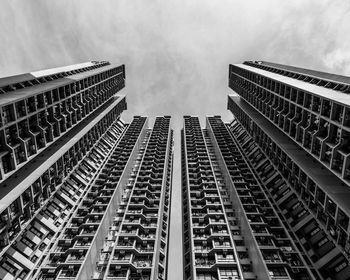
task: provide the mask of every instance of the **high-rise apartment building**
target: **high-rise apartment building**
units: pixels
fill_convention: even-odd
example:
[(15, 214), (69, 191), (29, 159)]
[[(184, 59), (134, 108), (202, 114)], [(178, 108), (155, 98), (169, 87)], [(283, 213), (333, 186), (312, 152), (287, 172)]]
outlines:
[(118, 94), (125, 84), (125, 67), (94, 61), (86, 63), (36, 72), (0, 79), (0, 214), (0, 279), (153, 279), (166, 279), (168, 263), (168, 248), (173, 149), (173, 133), (170, 127), (170, 117), (157, 117), (153, 128), (147, 128), (147, 117), (134, 117), (131, 123), (126, 123), (120, 119), (121, 112), (126, 109), (125, 96)]
[(253, 61), (229, 66), (229, 85), (239, 96), (229, 96), (228, 107), (235, 117), (234, 121), (226, 126), (233, 140), (245, 156), (247, 162), (256, 174), (279, 217), (283, 220), (292, 238), (317, 279), (350, 279), (349, 255), (350, 173), (350, 78), (311, 70), (259, 61)]
[(183, 211), (183, 236), (184, 241), (183, 250), (184, 279), (213, 280), (273, 279), (278, 280), (303, 279), (318, 279), (314, 270), (303, 256), (300, 243), (296, 239), (288, 226), (288, 222), (274, 206), (263, 182), (248, 160), (247, 155), (233, 136), (230, 124), (226, 124), (217, 116), (206, 118), (206, 129), (201, 129), (198, 117), (186, 117), (184, 119), (184, 128), (182, 132), (182, 177)]
[(129, 124), (120, 117), (126, 107), (125, 96), (118, 92), (125, 86), (125, 67), (93, 61), (79, 64), (0, 79), (0, 279), (71, 280), (156, 280), (169, 279), (169, 264), (183, 268), (183, 275), (173, 275), (172, 279), (199, 280), (350, 280), (350, 243), (349, 239), (350, 193), (350, 78), (278, 64), (251, 61), (229, 66), (229, 85), (237, 94), (228, 96), (228, 108), (235, 118), (225, 124), (218, 115), (207, 117), (205, 129), (201, 127), (198, 117), (185, 116), (181, 133), (181, 187), (183, 244), (173, 244), (183, 247), (182, 264), (169, 260), (171, 199), (173, 163), (173, 131), (170, 124), (170, 116), (156, 117), (153, 127), (148, 127), (148, 117), (136, 116)]

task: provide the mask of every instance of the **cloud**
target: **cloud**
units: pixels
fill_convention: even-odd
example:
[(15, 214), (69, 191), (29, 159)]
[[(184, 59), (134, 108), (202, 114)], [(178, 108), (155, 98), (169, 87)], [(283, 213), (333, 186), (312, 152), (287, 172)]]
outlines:
[(322, 62), (335, 72), (339, 73), (343, 73), (347, 75), (350, 75), (350, 46), (348, 47), (343, 47), (334, 49), (329, 52), (327, 52), (322, 60)]
[(91, 59), (105, 59), (119, 63), (125, 63), (127, 68), (127, 87), (129, 110), (124, 117), (129, 118), (134, 114), (148, 114), (153, 116), (167, 113), (178, 117), (184, 114), (216, 114), (226, 110), (226, 95), (230, 92), (227, 86), (227, 76), (228, 64), (254, 59), (263, 59), (327, 71), (348, 72), (349, 58), (349, 42), (343, 34), (349, 34), (349, 26), (345, 20), (349, 14), (349, 1), (279, 1), (275, 0), (263, 1), (233, 1), (223, 0), (219, 3), (210, 0), (194, 1), (118, 1), (106, 0), (97, 2), (92, 0), (31, 1), (1, 1), (0, 8), (8, 12), (0, 20), (0, 30), (3, 42), (0, 47), (1, 68), (0, 76), (85, 61)]
[(350, 15), (350, 2), (346, 1), (333, 1), (324, 0), (320, 1), (309, 1), (301, 3), (292, 1), (285, 4), (288, 12), (280, 23), (280, 27), (275, 31), (275, 36), (265, 48), (265, 59), (281, 63), (293, 65), (341, 74), (350, 74), (349, 70), (350, 60), (349, 54), (350, 40), (346, 38), (345, 34), (349, 34), (350, 28), (347, 19)]

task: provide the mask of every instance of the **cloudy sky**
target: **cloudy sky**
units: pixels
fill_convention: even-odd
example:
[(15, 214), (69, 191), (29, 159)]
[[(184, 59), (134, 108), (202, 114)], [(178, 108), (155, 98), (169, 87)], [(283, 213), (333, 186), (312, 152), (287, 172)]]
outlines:
[[(265, 60), (342, 74), (350, 76), (350, 0), (292, 0), (288, 1), (274, 0), (215, 0), (178, 0), (174, 1), (156, 0), (149, 1), (127, 0), (61, 0), (57, 1), (37, 0), (1, 0), (0, 32), (1, 36), (0, 51), (0, 76), (4, 76), (82, 62), (89, 60), (108, 60), (113, 62), (126, 64), (127, 78), (127, 86), (122, 92), (127, 94), (128, 110), (123, 116), (127, 121), (135, 114), (154, 116), (159, 115), (172, 115), (175, 129), (181, 127), (181, 115), (188, 114), (203, 116), (207, 114), (219, 114), (228, 120), (230, 116), (226, 111), (227, 94), (231, 92), (227, 86), (228, 64), (241, 62), (245, 60)], [(171, 279), (178, 279), (175, 275), (179, 272), (180, 236), (173, 234), (171, 248), (177, 268), (170, 268)], [(178, 209), (174, 209), (173, 229), (180, 228), (179, 185), (176, 181), (174, 192)]]

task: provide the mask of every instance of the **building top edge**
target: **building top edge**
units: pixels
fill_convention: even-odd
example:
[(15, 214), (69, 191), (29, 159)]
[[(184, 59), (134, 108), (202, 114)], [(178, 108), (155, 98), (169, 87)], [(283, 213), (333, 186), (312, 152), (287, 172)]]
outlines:
[(243, 64), (233, 64), (236, 66), (241, 68), (264, 76), (272, 79), (279, 82), (286, 84), (304, 91), (325, 98), (341, 103), (347, 106), (350, 106), (350, 95), (331, 89), (304, 82), (300, 80), (295, 79), (274, 73), (261, 69), (250, 66)]
[(348, 76), (341, 75), (325, 72), (294, 66), (265, 61), (246, 61), (243, 63), (248, 63), (267, 66), (282, 70), (289, 71), (317, 78), (334, 82), (338, 83), (342, 83), (349, 84), (350, 86), (350, 77)]
[(1, 94), (0, 102), (0, 106), (4, 106), (12, 103), (29, 97), (40, 93), (52, 90), (56, 88), (64, 86), (69, 84), (75, 81), (83, 79), (87, 77), (101, 73), (104, 71), (112, 69), (118, 66), (114, 65), (106, 65), (106, 67), (102, 67), (94, 69), (88, 70), (90, 71), (75, 74), (55, 80), (49, 81), (44, 83), (31, 86), (20, 89), (14, 91)]
[(108, 62), (104, 61), (90, 61), (86, 62), (80, 63), (58, 67), (46, 69), (15, 75), (4, 77), (0, 77), (0, 87), (4, 87), (5, 86), (14, 84), (21, 83), (35, 79), (38, 79), (44, 77), (61, 73), (68, 72), (84, 68), (98, 65), (103, 64), (109, 64)]

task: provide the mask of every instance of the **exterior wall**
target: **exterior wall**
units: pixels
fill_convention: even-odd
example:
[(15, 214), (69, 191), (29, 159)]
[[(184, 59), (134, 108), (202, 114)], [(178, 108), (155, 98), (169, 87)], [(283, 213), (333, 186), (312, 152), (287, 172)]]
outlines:
[[(265, 176), (270, 176), (268, 184), (274, 200), (292, 227), (315, 267), (325, 278), (332, 277), (344, 280), (349, 273), (350, 244), (349, 240), (350, 158), (349, 144), (350, 138), (350, 101), (350, 91), (349, 78), (332, 74), (264, 62), (246, 62), (242, 64), (230, 65), (229, 74), (229, 86), (242, 97), (229, 96), (228, 107), (253, 140), (246, 140), (257, 161), (264, 160), (258, 168), (260, 173), (267, 169)], [(272, 176), (271, 164), (273, 169), (278, 170), (278, 175)], [(236, 124), (231, 127), (232, 132), (240, 129)]]
[[(44, 205), (23, 232), (10, 246), (4, 249), (1, 265), (2, 278), (7, 279), (136, 279), (167, 279), (171, 182), (173, 153), (173, 132), (170, 127), (170, 117), (157, 117), (153, 129), (147, 129), (145, 117), (135, 117), (131, 124), (125, 124), (117, 119), (95, 145), (95, 149), (81, 160), (77, 168), (67, 177), (63, 179), (62, 187), (54, 193), (45, 206)], [(12, 266), (16, 268), (12, 274), (8, 271)]]
[(286, 76), (282, 70), (275, 69), (275, 74), (268, 70), (260, 70), (256, 64), (250, 66), (242, 65), (230, 65), (229, 86), (257, 110), (277, 128), (284, 133), (337, 177), (341, 179), (346, 185), (350, 184), (350, 114), (350, 96), (346, 90), (350, 85), (326, 81), (320, 78), (303, 75), (291, 72)]
[[(229, 126), (233, 136), (241, 146), (249, 161), (266, 187), (266, 192), (274, 202), (277, 210), (283, 215), (287, 224), (302, 246), (305, 253), (305, 258), (309, 260), (320, 273), (325, 280), (328, 276), (337, 279), (346, 279), (349, 273), (348, 256), (344, 250), (347, 235), (343, 229), (348, 220), (344, 217), (338, 219), (339, 224), (334, 224), (325, 214), (315, 194), (320, 193), (318, 181), (323, 178), (332, 179), (330, 174), (321, 174), (326, 172), (320, 168), (316, 173), (317, 167), (313, 167), (313, 172), (308, 172), (305, 168), (308, 164), (308, 158), (303, 154), (302, 163), (295, 154), (298, 150), (289, 138), (277, 131), (272, 131), (265, 125), (269, 123), (261, 119), (256, 112), (243, 101), (232, 97), (230, 108), (235, 114), (236, 119)], [(343, 186), (344, 197), (348, 189)], [(318, 174), (315, 178), (314, 174)], [(339, 194), (341, 197), (341, 189)]]
[(222, 195), (224, 195), (223, 183), (218, 169), (214, 172), (214, 167), (217, 169), (217, 163), (213, 164), (210, 157), (214, 156), (212, 152), (212, 148), (208, 148), (207, 144), (208, 136), (204, 136), (197, 117), (185, 117), (182, 144), (183, 152), (182, 157), (183, 187), (184, 243), (184, 279), (218, 279), (219, 275), (223, 279), (239, 279), (243, 272), (241, 264), (239, 260), (239, 249), (234, 244), (234, 235), (230, 229), (230, 223), (234, 224), (235, 219), (230, 213), (230, 219), (225, 210)]
[(173, 157), (173, 135), (169, 116), (157, 117), (153, 128), (147, 128), (147, 117), (135, 117), (129, 125), (120, 120), (120, 115), (126, 108), (125, 96), (115, 94), (125, 86), (125, 65), (114, 66), (107, 62), (89, 62), (81, 64), (46, 70), (0, 79), (0, 213), (0, 279), (62, 279), (167, 279), (168, 269), (168, 253)]
[(98, 265), (93, 279), (167, 279), (167, 265), (169, 228), (171, 182), (173, 145), (172, 132), (170, 128), (170, 117), (157, 117), (153, 129), (146, 132), (141, 138), (141, 144), (137, 150), (136, 160), (133, 161), (132, 169), (128, 181), (121, 185), (122, 193), (122, 200), (114, 220), (113, 226), (109, 229), (102, 248)]
[[(19, 208), (19, 213), (29, 219), (21, 224), (20, 228), (16, 227), (22, 217), (18, 215), (13, 215), (13, 220), (7, 221), (10, 226), (6, 229), (4, 236), (8, 238), (8, 243), (3, 249), (1, 253), (3, 262), (1, 268), (2, 278), (10, 273), (14, 277), (31, 277), (34, 267), (45, 259), (46, 255), (51, 248), (53, 243), (59, 235), (61, 230), (64, 228), (77, 207), (77, 204), (82, 198), (87, 189), (89, 183), (97, 173), (113, 142), (117, 141), (124, 130), (124, 124), (114, 116), (107, 114), (75, 145), (71, 151), (75, 152), (82, 158), (76, 157), (60, 157), (58, 161), (53, 163), (47, 172), (44, 173), (36, 182), (33, 189), (29, 187), (32, 192), (31, 201), (30, 199), (21, 204), (22, 208)], [(65, 176), (57, 177), (56, 172), (67, 172)], [(9, 266), (14, 268), (12, 273), (5, 269)], [(70, 162), (76, 162), (76, 166), (70, 167)], [(19, 232), (12, 233), (15, 229)], [(42, 189), (38, 188), (42, 185)], [(8, 265), (4, 265), (5, 261)]]
[[(48, 254), (75, 211), (79, 203), (87, 192), (89, 184), (95, 177), (112, 147), (117, 143), (127, 127), (119, 118), (126, 105), (125, 96), (115, 94), (124, 87), (125, 70), (124, 66), (114, 66), (107, 62), (91, 62), (87, 63), (0, 79), (0, 112), (0, 174), (0, 210), (1, 214), (0, 227), (0, 279), (33, 279), (34, 275), (39, 273), (38, 266), (47, 258)], [(73, 256), (74, 250), (65, 257)], [(84, 249), (81, 254), (87, 253)]]
[[(113, 227), (113, 217), (115, 212), (118, 208), (121, 200), (122, 188), (118, 185), (125, 182), (125, 173), (129, 171), (137, 148), (137, 143), (141, 141), (142, 132), (145, 128), (146, 118), (135, 118), (131, 124), (130, 124), (120, 140), (113, 142), (102, 162), (100, 170), (87, 186), (88, 191), (85, 194), (84, 198), (80, 201), (62, 233), (56, 240), (52, 248), (54, 253), (48, 255), (41, 266), (42, 268), (37, 278), (54, 277), (58, 279), (68, 277), (73, 277), (77, 279), (90, 279), (102, 246), (106, 230), (111, 226)], [(56, 267), (59, 262), (60, 266)]]
[(0, 182), (12, 175), (17, 170), (50, 146), (103, 105), (111, 103), (116, 92), (124, 87), (123, 66), (101, 65), (94, 68), (66, 76), (51, 78), (46, 81), (22, 88), (17, 88), (13, 91), (2, 94), (0, 100)]
[(207, 124), (213, 140), (217, 147), (217, 151), (218, 155), (222, 160), (228, 171), (226, 176), (231, 179), (233, 188), (236, 189), (236, 201), (232, 205), (234, 208), (240, 205), (241, 211), (241, 227), (244, 232), (244, 236), (247, 241), (248, 251), (252, 258), (252, 266), (253, 270), (258, 277), (274, 279), (315, 279), (308, 266), (303, 260), (301, 256), (300, 248), (290, 235), (286, 227), (264, 192), (264, 186), (246, 160), (245, 155), (231, 136), (230, 132), (219, 117), (207, 117)]
[(182, 170), (183, 212), (184, 224), (183, 228), (184, 242), (184, 279), (305, 279), (319, 279), (313, 275), (312, 268), (302, 257), (303, 252), (300, 245), (293, 239), (279, 214), (273, 207), (254, 171), (246, 161), (244, 156), (232, 137), (228, 129), (219, 117), (207, 117), (207, 129), (201, 129), (198, 118), (188, 116), (184, 117), (184, 128), (182, 132)]

